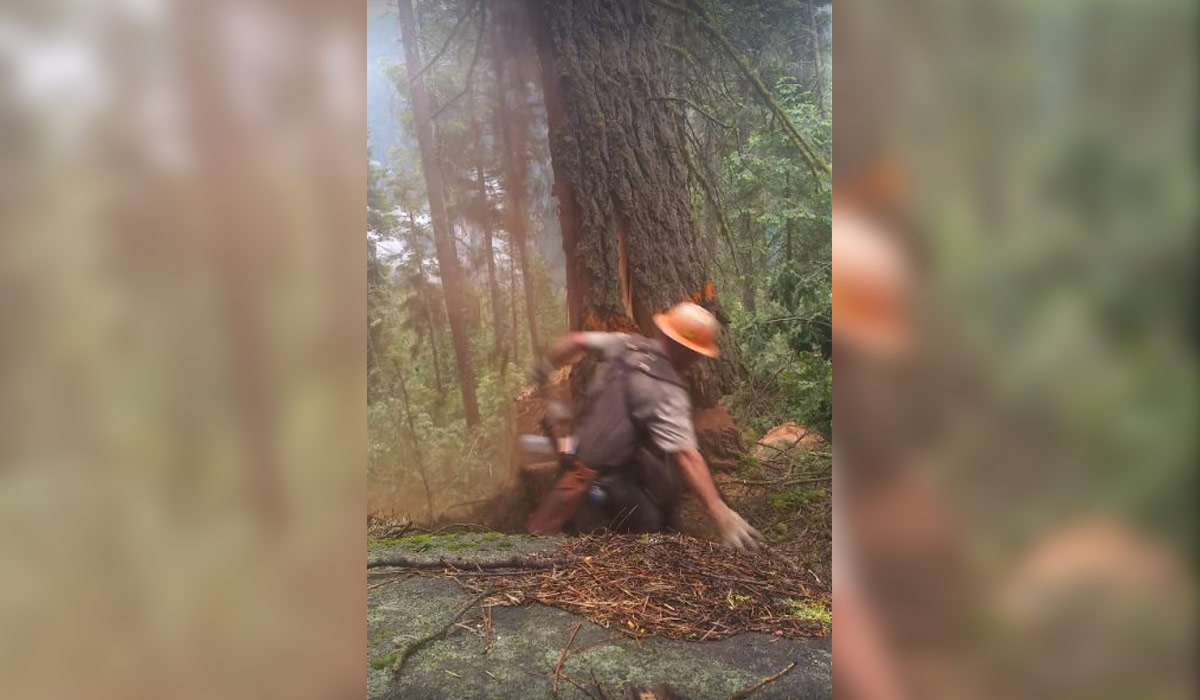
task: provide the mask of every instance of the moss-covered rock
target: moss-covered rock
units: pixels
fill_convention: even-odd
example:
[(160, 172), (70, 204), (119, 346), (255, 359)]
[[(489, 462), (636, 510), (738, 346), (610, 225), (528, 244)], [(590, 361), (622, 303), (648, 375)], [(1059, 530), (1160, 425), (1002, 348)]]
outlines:
[[(542, 606), (492, 608), (491, 644), (485, 644), (478, 607), (468, 612), (448, 634), (411, 655), (399, 677), (391, 672), (396, 660), (407, 645), (443, 627), (472, 595), (450, 580), (430, 577), (416, 577), (368, 590), (368, 694), (370, 698), (537, 698), (553, 696), (551, 676), (574, 626), (584, 618), (564, 611)], [(826, 639), (789, 640), (760, 635), (744, 635), (719, 641), (702, 643), (654, 639), (636, 641), (584, 620), (561, 673), (582, 684), (591, 685), (593, 674), (613, 696), (619, 696), (622, 686), (667, 684), (689, 699), (723, 698), (797, 661), (796, 669), (756, 693), (755, 698), (832, 698), (830, 641)], [(450, 556), (511, 556), (514, 549), (552, 549), (557, 542), (531, 538), (485, 535), (455, 536), (450, 541), (464, 544)], [(448, 554), (435, 536), (417, 541), (416, 547), (431, 545), (421, 553), (436, 558)], [(588, 697), (565, 679), (559, 682), (558, 696), (562, 698)], [(374, 547), (412, 554), (410, 537), (403, 541)], [(385, 581), (373, 572), (372, 581)]]

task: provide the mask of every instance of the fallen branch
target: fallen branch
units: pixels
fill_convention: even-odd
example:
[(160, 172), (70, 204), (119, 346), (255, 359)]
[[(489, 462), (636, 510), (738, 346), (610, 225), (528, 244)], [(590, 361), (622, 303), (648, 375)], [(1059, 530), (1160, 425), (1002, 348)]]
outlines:
[(452, 523), (430, 530), (423, 528), (415, 528), (420, 534), (436, 535), (447, 531), (486, 532), (492, 532), (493, 529), (481, 524), (475, 523)]
[[(808, 483), (818, 483), (830, 480), (833, 476), (831, 471), (815, 476), (809, 476), (801, 478), (791, 478), (795, 470), (793, 465), (785, 475), (774, 478), (757, 480), (739, 479), (730, 479), (729, 482), (741, 485), (754, 486), (790, 486)], [(753, 458), (748, 459), (759, 464), (769, 464)]]
[(508, 589), (510, 586), (501, 588), (488, 590), (478, 594), (462, 606), (442, 627), (430, 634), (411, 642), (403, 649), (391, 668), (392, 674), (398, 678), (407, 659), (420, 649), (435, 641), (444, 637), (453, 629), (461, 616), (481, 601), (490, 596)]
[(580, 559), (574, 557), (542, 558), (526, 556), (522, 557), (516, 556), (501, 560), (483, 561), (474, 561), (459, 559), (440, 558), (436, 560), (423, 560), (400, 556), (386, 556), (367, 561), (367, 568), (391, 567), (417, 569), (438, 569), (477, 570), (510, 568), (533, 571), (565, 566), (575, 563)]
[(776, 680), (789, 672), (797, 665), (794, 661), (780, 671), (757, 682), (751, 686), (730, 696), (730, 700), (742, 700), (768, 684)]

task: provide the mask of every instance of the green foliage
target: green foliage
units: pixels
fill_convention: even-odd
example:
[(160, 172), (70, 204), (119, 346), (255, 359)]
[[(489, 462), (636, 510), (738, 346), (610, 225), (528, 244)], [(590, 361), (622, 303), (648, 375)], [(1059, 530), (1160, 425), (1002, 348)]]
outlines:
[[(674, 88), (701, 109), (684, 114), (686, 136), (702, 174), (716, 192), (716, 203), (704, 193), (699, 175), (693, 179), (699, 220), (711, 231), (717, 287), (731, 315), (730, 331), (741, 348), (749, 376), (729, 400), (741, 425), (756, 434), (785, 421), (798, 421), (830, 437), (832, 428), (832, 247), (831, 188), (827, 177), (815, 178), (784, 129), (720, 52), (714, 52), (702, 39), (686, 33), (675, 38), (684, 51), (673, 51), (683, 77)], [(716, 1), (708, 11), (774, 94), (774, 98), (805, 141), (827, 160), (832, 156), (832, 105), (828, 99), (831, 58), (827, 13), (823, 8), (761, 0), (741, 4), (736, 10)], [(728, 231), (718, 231), (724, 219)]]
[(737, 388), (728, 401), (744, 427), (760, 435), (771, 427), (787, 421), (797, 421), (830, 438), (832, 434), (832, 361), (821, 352), (819, 345), (802, 343), (807, 337), (802, 319), (786, 323), (766, 323), (737, 309), (734, 313), (733, 332), (741, 344), (749, 373), (747, 381)]
[(827, 500), (829, 495), (826, 489), (820, 488), (816, 489), (793, 489), (771, 494), (768, 500), (769, 505), (773, 508), (781, 510), (789, 510), (808, 504)]
[(383, 670), (388, 668), (396, 662), (401, 652), (400, 650), (396, 650), (385, 656), (372, 659), (370, 662), (371, 667), (375, 670)]
[(782, 602), (788, 608), (788, 615), (800, 620), (820, 624), (823, 630), (828, 630), (832, 624), (832, 612), (825, 604), (818, 601), (786, 599)]

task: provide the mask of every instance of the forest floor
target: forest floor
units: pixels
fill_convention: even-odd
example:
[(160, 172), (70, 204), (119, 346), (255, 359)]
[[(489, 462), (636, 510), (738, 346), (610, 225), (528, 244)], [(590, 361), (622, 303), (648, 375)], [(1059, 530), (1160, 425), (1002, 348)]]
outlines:
[[(752, 632), (702, 642), (631, 633), (616, 624), (597, 624), (595, 614), (585, 615), (527, 601), (529, 579), (505, 586), (507, 574), (487, 567), (543, 557), (550, 562), (582, 538), (537, 538), (515, 535), (463, 532), (419, 535), (369, 543), (370, 559), (400, 557), (411, 566), (368, 569), (368, 698), (637, 698), (636, 690), (666, 684), (676, 695), (661, 694), (650, 697), (727, 698), (771, 678), (750, 696), (757, 698), (832, 698), (830, 636)], [(563, 573), (556, 570), (537, 574), (552, 582)], [(680, 542), (667, 537), (661, 546), (676, 547)], [(742, 598), (730, 593), (731, 607)], [(452, 559), (454, 568), (439, 567)], [(469, 573), (473, 563), (483, 568)]]
[[(762, 531), (771, 547), (767, 554), (736, 554), (718, 545), (707, 517), (691, 497), (684, 501), (683, 527), (688, 536), (671, 535), (538, 538), (514, 534), (551, 484), (557, 468), (513, 462), (514, 478), (466, 518), (476, 526), (443, 519), (426, 532), (408, 522), (374, 517), (370, 527), (368, 583), (368, 698), (660, 698), (831, 698), (831, 459), (826, 442), (793, 422), (776, 427), (748, 450), (726, 413), (697, 417), (697, 427), (715, 478), (728, 503)], [(639, 695), (639, 691), (664, 683), (676, 694)], [(534, 432), (537, 414), (521, 415), (523, 432)], [(378, 566), (387, 558), (397, 566)]]

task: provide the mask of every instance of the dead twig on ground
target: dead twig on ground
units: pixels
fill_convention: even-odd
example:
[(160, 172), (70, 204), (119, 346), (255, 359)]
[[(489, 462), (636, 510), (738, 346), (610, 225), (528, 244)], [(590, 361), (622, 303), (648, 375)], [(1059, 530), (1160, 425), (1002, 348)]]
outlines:
[(491, 606), (481, 606), (481, 623), (483, 636), (484, 654), (489, 650), (493, 640)]
[(730, 696), (730, 700), (743, 700), (766, 685), (776, 680), (789, 672), (797, 665), (794, 661), (780, 671), (757, 682), (751, 686)]
[(603, 685), (596, 677), (594, 669), (589, 669), (592, 680), (601, 696), (603, 700), (610, 700), (609, 696)]
[(564, 674), (562, 678), (573, 685), (582, 692), (584, 693), (593, 700), (599, 700), (588, 688), (572, 678)]
[(832, 474), (826, 474), (824, 475), (799, 479), (791, 479), (786, 476), (781, 478), (765, 480), (747, 480), (731, 479), (730, 483), (753, 486), (766, 486), (787, 487), (810, 483), (818, 483), (827, 481), (832, 478)]
[(566, 645), (562, 651), (554, 669), (552, 677), (552, 686), (554, 694), (557, 695), (558, 689), (558, 681), (564, 664), (568, 656), (570, 649), (572, 643), (583, 624), (580, 620), (573, 628)]
[(414, 523), (410, 520), (399, 519), (390, 514), (386, 516), (380, 515), (368, 514), (368, 536), (377, 539), (399, 539), (412, 528)]
[[(791, 460), (798, 460), (797, 456), (792, 453), (802, 438), (808, 434), (806, 431), (805, 435), (793, 442), (791, 446), (787, 448), (781, 448), (772, 444), (760, 442), (756, 445), (770, 449), (786, 457)], [(832, 453), (828, 451), (823, 451), (804, 449), (805, 453), (821, 457), (828, 458), (832, 458)]]
[(494, 529), (478, 523), (451, 523), (432, 530), (428, 530), (423, 528), (416, 528), (416, 531), (422, 534), (435, 535), (452, 530), (456, 531), (461, 530), (465, 531), (490, 532), (494, 531)]
[(492, 589), (479, 593), (458, 609), (442, 627), (427, 635), (411, 642), (405, 646), (391, 667), (392, 676), (398, 677), (402, 671), (405, 663), (414, 653), (431, 643), (446, 636), (455, 626), (462, 615), (488, 597), (504, 591), (511, 587), (501, 587)]
[(367, 586), (367, 590), (372, 590), (383, 586), (392, 583), (405, 580), (412, 577), (415, 574), (407, 573), (376, 583)]

